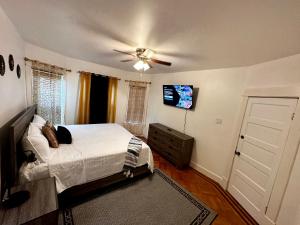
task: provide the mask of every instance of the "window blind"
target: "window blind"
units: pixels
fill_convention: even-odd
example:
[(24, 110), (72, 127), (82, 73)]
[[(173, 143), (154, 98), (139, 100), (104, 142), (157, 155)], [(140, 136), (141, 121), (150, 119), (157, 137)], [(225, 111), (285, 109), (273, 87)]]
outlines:
[(33, 103), (37, 104), (37, 110), (39, 115), (55, 124), (64, 124), (65, 99), (65, 84), (64, 79), (65, 71), (61, 69), (45, 64), (33, 62), (32, 65), (32, 72), (33, 76), (32, 85), (33, 90), (32, 91)]
[(146, 110), (146, 102), (147, 84), (136, 82), (130, 82), (129, 85), (129, 93), (127, 110), (126, 121), (124, 125), (124, 127), (128, 129), (131, 132), (136, 135), (141, 135), (143, 132), (144, 126), (144, 122)]

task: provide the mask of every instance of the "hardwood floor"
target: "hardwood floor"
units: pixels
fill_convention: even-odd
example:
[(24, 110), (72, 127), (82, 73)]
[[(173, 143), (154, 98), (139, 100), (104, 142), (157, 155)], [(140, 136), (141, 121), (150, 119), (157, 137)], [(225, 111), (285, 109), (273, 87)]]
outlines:
[(230, 195), (219, 186), (215, 182), (201, 174), (197, 171), (189, 167), (185, 169), (181, 170), (178, 169), (169, 162), (163, 158), (157, 153), (154, 150), (153, 152), (155, 167), (161, 170), (190, 192), (196, 197), (218, 213), (218, 217), (214, 220), (213, 225), (241, 225), (258, 224), (244, 211), (243, 211), (235, 200), (231, 199)]

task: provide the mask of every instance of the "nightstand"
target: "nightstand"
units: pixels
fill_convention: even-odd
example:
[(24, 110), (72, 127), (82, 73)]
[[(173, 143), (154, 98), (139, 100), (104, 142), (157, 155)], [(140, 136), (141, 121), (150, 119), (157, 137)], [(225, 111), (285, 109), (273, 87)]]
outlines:
[(15, 208), (10, 209), (6, 209), (0, 208), (0, 224), (3, 225), (58, 225), (58, 204), (56, 187), (55, 182), (55, 178), (47, 178), (27, 183), (23, 185), (17, 186), (12, 188), (12, 193), (16, 191), (23, 190), (28, 190), (30, 193), (30, 197), (28, 201), (19, 206)]

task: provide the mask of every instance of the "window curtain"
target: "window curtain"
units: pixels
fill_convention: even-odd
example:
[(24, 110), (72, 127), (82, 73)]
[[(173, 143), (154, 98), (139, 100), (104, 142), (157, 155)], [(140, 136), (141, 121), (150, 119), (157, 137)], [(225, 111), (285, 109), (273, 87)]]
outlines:
[(80, 124), (87, 124), (110, 123), (115, 123), (116, 107), (116, 103), (118, 83), (118, 79), (100, 75), (83, 72), (80, 74), (79, 93), (78, 100), (77, 123)]
[(86, 124), (90, 123), (90, 99), (91, 79), (91, 74), (86, 72), (82, 72), (80, 73), (79, 86), (79, 93), (78, 102), (77, 119), (77, 123), (80, 124)]
[(124, 124), (124, 127), (130, 131), (132, 133), (138, 136), (143, 135), (143, 131), (145, 126), (145, 121), (146, 109), (147, 105), (146, 102), (147, 88), (147, 84), (142, 82), (129, 82), (129, 89), (128, 104), (127, 109), (126, 120)]
[(115, 123), (116, 112), (117, 96), (118, 83), (118, 79), (114, 78), (109, 78), (108, 87), (108, 97), (107, 114), (107, 122), (110, 123)]
[(90, 103), (90, 124), (106, 123), (107, 121), (107, 113), (108, 93), (108, 80), (109, 80), (107, 76), (92, 74), (91, 78), (91, 82)]
[(32, 76), (33, 74), (32, 83), (32, 95), (33, 103), (37, 105), (37, 111), (39, 115), (55, 124), (64, 124), (65, 98), (65, 85), (64, 80), (65, 70), (46, 64), (38, 62), (32, 62)]

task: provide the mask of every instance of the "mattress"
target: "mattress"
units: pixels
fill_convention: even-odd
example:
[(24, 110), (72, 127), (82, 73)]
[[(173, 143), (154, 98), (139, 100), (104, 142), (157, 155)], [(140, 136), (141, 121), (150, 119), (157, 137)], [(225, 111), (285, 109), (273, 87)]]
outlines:
[[(72, 135), (73, 141), (71, 145), (62, 144), (57, 148), (51, 148), (51, 154), (48, 161), (45, 163), (40, 163), (36, 162), (23, 165), (20, 170), (20, 175), (21, 183), (50, 176), (56, 178), (56, 183), (58, 194), (70, 187), (106, 177), (118, 173), (122, 171), (129, 141), (133, 135), (120, 125), (116, 124), (93, 124), (91, 125), (70, 125), (66, 126), (70, 131)], [(141, 166), (147, 164), (150, 170), (153, 171), (153, 157), (149, 146), (143, 142), (137, 166)]]

